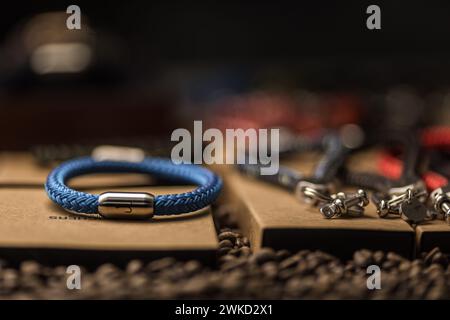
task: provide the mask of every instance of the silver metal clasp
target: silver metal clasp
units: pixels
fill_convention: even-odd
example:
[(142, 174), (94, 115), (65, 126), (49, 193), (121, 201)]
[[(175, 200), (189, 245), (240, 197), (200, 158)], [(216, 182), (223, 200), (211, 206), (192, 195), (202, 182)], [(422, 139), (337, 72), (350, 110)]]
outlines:
[(421, 180), (416, 183), (401, 187), (395, 188), (391, 188), (388, 193), (388, 198), (380, 201), (377, 205), (377, 212), (380, 217), (384, 218), (391, 214), (399, 216), (406, 221), (416, 224), (426, 220), (429, 216), (425, 203), (428, 195), (425, 185)]
[(147, 219), (152, 218), (154, 210), (154, 195), (143, 192), (106, 192), (99, 195), (99, 199), (98, 210), (99, 214), (106, 218), (115, 219)]
[(355, 194), (340, 192), (333, 194), (330, 193), (331, 185), (316, 184), (306, 181), (302, 181), (297, 185), (296, 194), (306, 202), (314, 206), (319, 206), (321, 214), (327, 219), (336, 218), (344, 216), (351, 217), (359, 217), (364, 215), (364, 208), (370, 203), (366, 192), (360, 189)]
[(308, 181), (302, 180), (297, 184), (295, 192), (297, 198), (301, 199), (303, 201), (308, 204), (315, 206), (319, 205), (319, 204), (328, 202), (330, 197), (331, 191), (333, 188), (333, 184), (321, 184), (313, 183)]
[(325, 218), (330, 218), (343, 216), (354, 217), (360, 217), (364, 215), (364, 208), (369, 204), (369, 200), (367, 194), (364, 190), (360, 189), (354, 194), (347, 194), (343, 192), (340, 192), (331, 196), (329, 202), (320, 208), (320, 211)]
[(137, 163), (142, 162), (145, 158), (145, 153), (143, 149), (137, 148), (120, 146), (106, 145), (100, 145), (95, 148), (92, 152), (91, 157), (96, 161), (123, 161)]
[(430, 196), (430, 201), (437, 214), (444, 219), (445, 219), (448, 224), (450, 224), (450, 192), (446, 192), (441, 188), (440, 188), (433, 191)]

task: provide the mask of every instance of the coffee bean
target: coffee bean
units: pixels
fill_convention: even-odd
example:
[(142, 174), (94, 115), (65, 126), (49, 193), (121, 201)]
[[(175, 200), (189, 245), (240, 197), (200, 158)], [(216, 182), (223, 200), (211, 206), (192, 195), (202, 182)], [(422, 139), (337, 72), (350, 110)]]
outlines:
[(364, 250), (359, 250), (355, 252), (353, 256), (353, 260), (357, 267), (365, 268), (370, 265), (373, 264), (372, 253), (371, 251), (363, 249)]
[(315, 294), (317, 294), (317, 296), (321, 296), (325, 293), (329, 291), (330, 291), (333, 286), (334, 285), (335, 279), (332, 275), (325, 273), (321, 273), (317, 278), (316, 285), (314, 288)]
[(237, 268), (241, 267), (247, 264), (247, 260), (244, 258), (236, 258), (238, 259), (231, 260), (226, 262), (222, 265), (221, 270), (226, 271), (233, 270)]
[(275, 256), (276, 261), (280, 262), (281, 261), (285, 259), (291, 255), (291, 253), (287, 250), (278, 250), (280, 251), (276, 251)]
[(376, 251), (373, 255), (373, 259), (375, 264), (377, 265), (381, 265), (384, 262), (385, 258), (385, 253), (382, 251)]
[(314, 270), (318, 268), (318, 267), (324, 263), (324, 261), (322, 261), (316, 256), (312, 256), (307, 258), (305, 263), (304, 264), (309, 268), (307, 269)]
[(230, 241), (234, 244), (236, 241), (237, 236), (234, 232), (230, 231), (224, 231), (226, 232), (221, 232), (218, 237), (219, 239), (219, 241), (225, 240), (229, 240)]
[(286, 281), (286, 283), (285, 290), (287, 294), (287, 296), (292, 298), (305, 296), (306, 295), (311, 292), (312, 289), (315, 285), (315, 279), (311, 277), (293, 277)]
[(285, 291), (291, 296), (296, 296), (296, 295), (301, 293), (300, 290), (304, 287), (304, 283), (302, 278), (300, 277), (293, 277), (287, 281), (285, 287)]
[(127, 264), (126, 271), (129, 274), (134, 274), (140, 272), (142, 269), (143, 271), (143, 263), (139, 260), (132, 260)]
[(278, 272), (278, 278), (284, 281), (288, 280), (289, 279), (298, 273), (297, 272), (295, 269), (283, 269)]
[(237, 257), (232, 255), (226, 255), (219, 257), (219, 263), (223, 264), (224, 263), (228, 261), (234, 260), (238, 258)]
[(217, 252), (219, 257), (227, 254), (231, 251), (231, 248), (229, 247), (225, 247), (223, 248), (219, 248)]
[(283, 270), (289, 268), (294, 267), (300, 262), (301, 258), (299, 255), (294, 255), (288, 258), (287, 258), (280, 262), (279, 266), (280, 270)]
[(12, 290), (16, 289), (19, 285), (19, 275), (17, 271), (13, 269), (7, 269), (9, 268), (2, 270), (2, 276), (0, 288), (1, 289), (7, 292), (9, 292)]
[(448, 293), (449, 295), (448, 288), (448, 287), (441, 283), (437, 283), (437, 284), (429, 289), (425, 297), (425, 299), (435, 300), (442, 299), (448, 299)]
[(50, 272), (50, 276), (52, 276), (58, 278), (65, 278), (67, 275), (67, 267), (63, 266), (58, 266), (54, 268), (53, 267), (53, 272)]
[(183, 263), (179, 262), (181, 263), (177, 263), (170, 268), (166, 270), (162, 271), (165, 276), (171, 280), (174, 281), (182, 280), (182, 279), (186, 278), (186, 272)]
[(245, 273), (244, 271), (237, 268), (236, 269), (232, 269), (227, 275), (226, 279), (223, 280), (225, 281), (221, 281), (220, 288), (226, 292), (226, 294), (231, 293), (232, 295), (230, 296), (236, 295), (236, 291), (242, 289), (240, 288), (245, 287), (245, 283), (244, 279), (245, 277)]
[(7, 261), (2, 259), (0, 259), (0, 273), (1, 271), (1, 270), (5, 269), (8, 265)]
[(183, 297), (190, 297), (201, 296), (206, 290), (208, 286), (208, 280), (201, 276), (197, 276), (187, 280), (187, 281), (182, 284), (180, 289)]
[(407, 261), (406, 259), (399, 255), (393, 252), (388, 252), (386, 256), (386, 260), (382, 263), (383, 269), (390, 269), (398, 267), (402, 262)]
[(440, 249), (437, 247), (436, 247), (430, 251), (426, 255), (424, 252), (424, 257), (423, 259), (426, 264), (428, 264), (432, 263), (432, 259), (434, 255), (440, 253)]
[(154, 284), (154, 292), (160, 297), (157, 299), (172, 299), (176, 297), (177, 297), (177, 292), (179, 292), (179, 285), (177, 285), (167, 282), (159, 282), (161, 283)]
[(417, 266), (422, 267), (424, 267), (425, 264), (423, 260), (417, 259), (413, 260), (411, 263), (411, 267)]
[(345, 270), (343, 265), (342, 265), (335, 261), (331, 261), (327, 266), (330, 273), (334, 275), (337, 279), (339, 279), (343, 278)]
[(406, 272), (410, 270), (411, 268), (411, 262), (409, 261), (403, 261), (403, 263), (402, 261), (398, 267), (398, 271), (401, 272)]
[(230, 240), (226, 239), (219, 242), (219, 248), (231, 248), (233, 247), (233, 243)]
[[(127, 282), (128, 286), (135, 289), (139, 289), (144, 287), (148, 282), (149, 281), (147, 277), (145, 275), (141, 274), (132, 273), (130, 277), (127, 278)], [(83, 288), (86, 289), (85, 287), (84, 280), (83, 283)]]
[(162, 270), (167, 269), (175, 264), (176, 260), (175, 259), (171, 257), (166, 257), (168, 258), (164, 258), (150, 262), (146, 267), (146, 271), (147, 270), (151, 272), (158, 272)]
[(36, 275), (22, 275), (20, 278), (20, 283), (21, 287), (25, 290), (35, 290), (43, 286), (42, 280)]
[(240, 248), (239, 247), (240, 256), (242, 256), (247, 257), (251, 255), (251, 249), (249, 247), (245, 246), (244, 246)]
[(315, 253), (311, 252), (313, 251), (307, 250), (301, 250), (296, 253), (296, 255), (301, 258), (302, 258), (302, 259), (307, 257)]
[(423, 282), (418, 282), (413, 284), (414, 286), (412, 287), (411, 298), (413, 297), (417, 299), (425, 299), (425, 297), (427, 293), (429, 290), (429, 284), (425, 283), (422, 281)]
[(190, 260), (184, 264), (184, 270), (188, 275), (192, 275), (197, 273), (201, 271), (202, 267), (201, 263), (195, 260)]
[(238, 248), (232, 248), (228, 253), (229, 255), (238, 256), (240, 255), (240, 252)]
[(347, 263), (344, 268), (344, 272), (348, 274), (351, 273), (355, 273), (358, 268), (357, 267), (354, 261), (351, 261)]
[(120, 271), (116, 266), (110, 263), (108, 263), (101, 265), (96, 271), (96, 273), (99, 278), (103, 278), (108, 279), (117, 277), (119, 275)]
[(236, 209), (232, 206), (229, 206), (223, 205), (216, 208), (214, 208), (213, 212), (215, 216), (219, 220), (219, 224), (222, 226), (228, 226), (229, 228), (233, 228), (237, 227), (237, 222), (235, 216)]
[(275, 253), (273, 249), (269, 248), (262, 248), (251, 257), (251, 262), (253, 262), (261, 265), (262, 264), (268, 261), (272, 261), (275, 260)]
[(12, 295), (11, 299), (16, 300), (31, 300), (33, 299), (33, 295), (30, 293), (21, 292), (19, 293), (13, 294), (13, 297)]
[(331, 255), (321, 251), (316, 251), (315, 254), (316, 258), (322, 263), (324, 263), (326, 264), (332, 261), (335, 261), (336, 259), (335, 257)]
[(431, 259), (431, 263), (438, 264), (442, 266), (447, 266), (449, 262), (447, 257), (442, 253), (441, 252), (437, 252), (437, 253), (433, 255)]
[(385, 270), (389, 271), (390, 270), (396, 267), (397, 265), (398, 267), (399, 262), (394, 261), (390, 260), (385, 261), (382, 265), (382, 269)]
[(266, 277), (272, 279), (276, 278), (276, 277), (278, 273), (278, 267), (277, 263), (270, 261), (265, 263), (261, 266), (261, 268), (263, 272)]
[(443, 275), (444, 271), (441, 265), (437, 264), (433, 264), (429, 266), (429, 267), (424, 270), (424, 273), (428, 275), (431, 278), (433, 278), (437, 276)]
[(41, 270), (41, 265), (34, 261), (25, 261), (21, 263), (20, 269), (21, 273), (28, 275), (35, 275), (39, 274)]

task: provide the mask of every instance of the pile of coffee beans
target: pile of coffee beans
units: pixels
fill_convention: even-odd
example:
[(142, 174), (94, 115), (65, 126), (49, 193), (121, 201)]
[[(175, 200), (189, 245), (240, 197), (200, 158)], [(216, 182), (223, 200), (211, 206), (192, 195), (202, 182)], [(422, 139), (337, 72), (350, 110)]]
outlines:
[[(281, 299), (307, 298), (317, 299), (450, 299), (450, 269), (448, 257), (437, 248), (417, 259), (412, 261), (391, 252), (360, 250), (355, 252), (352, 260), (344, 262), (333, 256), (324, 252), (303, 250), (298, 252), (265, 248), (252, 253), (248, 239), (239, 232), (233, 219), (226, 211), (216, 210), (216, 220), (218, 227), (219, 248), (217, 252), (218, 267), (206, 266), (195, 260), (181, 261), (168, 257), (147, 263), (137, 260), (130, 261), (124, 269), (111, 264), (103, 264), (94, 271), (82, 270), (81, 290), (68, 290), (66, 266), (48, 267), (33, 261), (24, 261), (18, 269), (8, 267), (7, 262), (0, 262), (0, 299), (53, 299), (57, 298), (80, 299), (133, 299), (234, 298)], [(378, 265), (381, 271), (381, 289), (369, 290), (367, 267), (371, 265)]]

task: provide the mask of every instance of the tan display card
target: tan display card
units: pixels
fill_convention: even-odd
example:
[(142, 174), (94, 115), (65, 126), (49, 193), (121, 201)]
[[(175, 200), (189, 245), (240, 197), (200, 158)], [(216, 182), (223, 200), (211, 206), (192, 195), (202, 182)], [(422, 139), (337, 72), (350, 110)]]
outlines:
[(444, 221), (440, 220), (436, 220), (432, 221), (429, 221), (416, 227), (416, 231), (418, 250), (420, 252), (427, 252), (431, 250), (436, 247), (439, 247), (443, 252), (450, 253), (450, 225)]
[[(185, 259), (202, 259), (209, 263), (213, 263), (218, 243), (210, 208), (179, 216), (157, 217), (151, 220), (143, 221), (107, 220), (95, 217), (71, 214), (51, 202), (44, 191), (43, 185), (49, 169), (38, 167), (28, 154), (2, 154), (0, 164), (0, 256), (11, 261), (30, 258), (37, 259), (50, 263), (96, 264), (109, 261), (125, 262), (133, 258), (151, 259), (164, 256), (173, 256)], [(156, 195), (185, 192), (193, 189), (193, 186), (142, 186), (152, 182), (146, 175), (123, 174), (103, 174), (79, 177), (70, 182), (73, 187), (87, 192), (98, 193), (109, 191), (146, 191)]]
[[(318, 249), (347, 258), (357, 249), (365, 248), (375, 250), (380, 249), (397, 252), (405, 256), (411, 256), (414, 251), (414, 230), (405, 222), (399, 218), (385, 219), (378, 218), (374, 205), (370, 204), (366, 209), (366, 215), (361, 218), (324, 219), (317, 208), (313, 208), (303, 203), (292, 194), (280, 188), (242, 175), (235, 170), (225, 175), (227, 189), (226, 194), (226, 201), (235, 204), (237, 209), (239, 222), (245, 233), (250, 239), (256, 250), (265, 246), (295, 250), (304, 249)], [(307, 154), (288, 159), (283, 163), (304, 173), (311, 173), (319, 157), (318, 154)], [(373, 153), (356, 156), (351, 162), (351, 166), (363, 170), (370, 170), (374, 160)]]
[(24, 152), (4, 152), (0, 154), (0, 184), (36, 184), (43, 185), (50, 170), (49, 168), (38, 166), (30, 153)]
[[(4, 152), (0, 154), (0, 188), (15, 187), (42, 187), (46, 180), (47, 176), (51, 170), (51, 167), (39, 166), (31, 154), (26, 152)], [(81, 188), (89, 187), (93, 188), (107, 185), (111, 187), (118, 186), (129, 186), (148, 185), (154, 182), (149, 176), (138, 174), (120, 174), (116, 175), (106, 174), (96, 174), (73, 179), (71, 183), (74, 187)]]

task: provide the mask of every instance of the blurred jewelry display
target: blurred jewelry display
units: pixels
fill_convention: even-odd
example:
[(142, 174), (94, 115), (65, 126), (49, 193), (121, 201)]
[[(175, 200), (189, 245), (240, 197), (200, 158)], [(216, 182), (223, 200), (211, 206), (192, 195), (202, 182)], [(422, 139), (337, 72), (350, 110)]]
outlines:
[(278, 174), (271, 176), (263, 176), (258, 174), (259, 165), (241, 165), (237, 167), (241, 172), (267, 182), (278, 185), (295, 193), (297, 197), (307, 203), (320, 208), (320, 211), (324, 218), (330, 219), (344, 216), (351, 217), (358, 217), (364, 215), (364, 207), (368, 205), (369, 201), (368, 197), (365, 191), (361, 189), (355, 193), (333, 192), (335, 188), (336, 177), (340, 168), (344, 163), (346, 158), (351, 152), (362, 144), (363, 138), (362, 131), (356, 126), (352, 125), (342, 130), (339, 134), (335, 132), (325, 135), (322, 140), (322, 147), (323, 155), (316, 167), (312, 176), (306, 177), (297, 171), (281, 165)]
[(389, 216), (399, 216), (406, 221), (412, 224), (418, 224), (431, 217), (425, 204), (428, 194), (424, 183), (417, 173), (420, 153), (420, 144), (415, 135), (408, 132), (387, 132), (382, 135), (382, 143), (387, 144), (401, 145), (403, 148), (404, 165), (396, 180), (389, 179), (380, 174), (361, 172), (353, 172), (346, 168), (342, 170), (343, 181), (347, 184), (366, 188), (374, 191), (372, 195), (372, 200), (377, 208), (377, 213), (381, 218), (385, 218)]
[[(444, 219), (450, 224), (450, 185), (448, 179), (449, 174), (442, 158), (436, 156), (436, 152), (445, 152), (450, 146), (450, 129), (446, 127), (432, 127), (423, 129), (421, 136), (421, 143), (423, 148), (430, 153), (435, 151), (429, 162), (429, 166), (434, 170), (439, 170), (439, 172), (429, 170), (422, 174), (422, 178), (427, 188), (430, 192), (428, 203), (432, 210), (432, 217)], [(394, 178), (398, 177), (405, 164), (389, 151), (385, 151), (380, 155), (379, 169), (382, 174), (390, 178)]]

